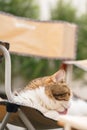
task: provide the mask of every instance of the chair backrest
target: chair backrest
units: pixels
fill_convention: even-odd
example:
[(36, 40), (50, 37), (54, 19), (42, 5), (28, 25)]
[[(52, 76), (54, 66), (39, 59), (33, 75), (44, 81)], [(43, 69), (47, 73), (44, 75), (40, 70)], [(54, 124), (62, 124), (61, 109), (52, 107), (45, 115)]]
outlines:
[(3, 13), (0, 13), (0, 40), (5, 41), (10, 43), (10, 52), (16, 53), (24, 55), (30, 55), (42, 57), (60, 59), (66, 59), (70, 60), (75, 59), (76, 55), (76, 33), (77, 27), (75, 24), (71, 24), (67, 22), (58, 21), (54, 22), (50, 21), (44, 22), (46, 21), (35, 21), (27, 19), (17, 17), (12, 15), (8, 15)]

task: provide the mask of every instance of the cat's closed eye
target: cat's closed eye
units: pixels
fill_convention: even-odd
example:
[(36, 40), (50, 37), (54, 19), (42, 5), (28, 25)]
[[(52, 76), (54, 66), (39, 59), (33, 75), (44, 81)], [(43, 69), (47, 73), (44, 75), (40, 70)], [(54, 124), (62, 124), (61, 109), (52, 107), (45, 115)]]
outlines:
[(66, 99), (67, 101), (70, 96), (70, 93), (68, 92), (64, 92), (66, 93), (54, 94), (53, 93), (53, 97), (57, 100), (63, 100), (64, 99), (65, 100)]

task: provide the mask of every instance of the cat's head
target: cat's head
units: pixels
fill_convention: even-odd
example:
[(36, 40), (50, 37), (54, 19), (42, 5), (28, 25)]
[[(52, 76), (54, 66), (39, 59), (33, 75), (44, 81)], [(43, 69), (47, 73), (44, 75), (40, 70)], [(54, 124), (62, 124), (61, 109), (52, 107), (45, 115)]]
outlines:
[[(45, 92), (47, 97), (47, 98), (46, 102), (48, 102), (49, 101), (48, 105), (47, 103), (45, 104), (47, 105), (49, 109), (53, 109), (57, 111), (58, 111), (58, 113), (62, 114), (66, 114), (69, 107), (69, 104), (71, 96), (71, 91), (67, 84), (65, 80), (65, 71), (62, 69), (59, 70), (59, 71), (54, 74), (50, 76), (48, 76), (48, 77), (45, 82), (46, 82)], [(49, 98), (50, 100), (47, 99)]]
[(28, 93), (29, 91), (28, 97), (31, 98), (32, 101), (35, 106), (36, 103), (36, 109), (37, 107), (39, 111), (40, 109), (43, 113), (47, 111), (55, 111), (60, 114), (66, 114), (70, 104), (71, 94), (70, 88), (68, 86), (65, 80), (65, 75), (66, 77), (65, 71), (62, 69), (61, 69), (54, 74), (53, 75), (40, 78), (38, 78), (29, 83), (29, 84), (25, 89), (26, 93)]

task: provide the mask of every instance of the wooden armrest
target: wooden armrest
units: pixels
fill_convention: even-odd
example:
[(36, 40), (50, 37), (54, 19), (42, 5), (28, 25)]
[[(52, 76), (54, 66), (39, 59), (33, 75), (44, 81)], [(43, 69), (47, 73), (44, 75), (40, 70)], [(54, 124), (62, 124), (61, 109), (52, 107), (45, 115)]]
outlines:
[[(8, 49), (9, 49), (9, 43), (0, 41), (0, 45), (2, 45)], [(0, 52), (0, 63), (2, 61), (3, 55), (1, 49)]]
[(82, 60), (72, 61), (66, 61), (64, 62), (65, 64), (74, 65), (84, 70), (85, 71), (87, 71), (87, 59)]

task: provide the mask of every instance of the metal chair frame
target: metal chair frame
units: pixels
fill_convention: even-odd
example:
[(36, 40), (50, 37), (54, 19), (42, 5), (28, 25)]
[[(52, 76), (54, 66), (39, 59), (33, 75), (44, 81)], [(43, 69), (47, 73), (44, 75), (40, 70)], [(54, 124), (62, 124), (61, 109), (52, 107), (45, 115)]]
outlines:
[[(2, 45), (0, 45), (0, 52), (1, 50), (5, 58), (5, 90), (8, 100), (7, 107), (6, 105), (7, 112), (3, 120), (2, 121), (0, 128), (0, 130), (4, 130), (5, 129), (9, 119), (12, 113), (17, 112), (18, 112), (18, 115), (22, 121), (25, 125), (25, 127), (29, 130), (35, 130), (35, 129), (34, 127), (26, 116), (22, 111), (20, 107), (16, 104), (10, 103), (13, 101), (14, 97), (14, 95), (11, 90), (11, 60), (9, 51)], [(67, 65), (67, 79), (66, 79), (68, 83), (70, 83), (72, 78), (71, 72), (73, 68), (72, 69), (72, 65)]]
[[(5, 90), (8, 100), (9, 101), (11, 102), (14, 97), (13, 93), (12, 95), (11, 86), (11, 60), (9, 52), (3, 45), (0, 45), (0, 52), (1, 50), (5, 58)], [(4, 130), (5, 129), (11, 114), (13, 112), (18, 112), (18, 114), (20, 118), (24, 123), (26, 128), (29, 130), (35, 130), (35, 128), (34, 127), (26, 116), (16, 104), (13, 104), (14, 106), (15, 109), (16, 107), (16, 111), (15, 110), (9, 111), (11, 110), (12, 103), (11, 105), (11, 103), (8, 102), (7, 104), (9, 105), (10, 110), (7, 108), (7, 112), (1, 124), (0, 129), (0, 130)]]

